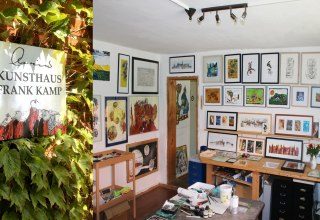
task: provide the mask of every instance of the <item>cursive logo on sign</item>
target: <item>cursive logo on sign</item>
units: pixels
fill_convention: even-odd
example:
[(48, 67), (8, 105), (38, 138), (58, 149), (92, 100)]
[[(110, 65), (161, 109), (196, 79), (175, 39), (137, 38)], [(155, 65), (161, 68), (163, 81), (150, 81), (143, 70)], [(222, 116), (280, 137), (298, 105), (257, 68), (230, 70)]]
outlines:
[(17, 47), (13, 52), (11, 56), (11, 63), (8, 64), (14, 64), (12, 65), (19, 66), (29, 64), (35, 66), (50, 68), (52, 68), (51, 60), (50, 62), (49, 60), (48, 64), (40, 64), (35, 62), (31, 62), (25, 61), (23, 60), (24, 56), (24, 48), (20, 47)]

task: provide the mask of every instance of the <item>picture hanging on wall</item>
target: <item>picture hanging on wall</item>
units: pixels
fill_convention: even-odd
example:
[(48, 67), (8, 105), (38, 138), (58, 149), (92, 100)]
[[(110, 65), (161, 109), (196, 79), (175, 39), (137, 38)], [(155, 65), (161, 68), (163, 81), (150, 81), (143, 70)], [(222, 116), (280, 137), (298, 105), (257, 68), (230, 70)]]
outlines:
[(190, 102), (190, 83), (187, 81), (180, 80), (182, 81), (176, 81), (176, 121), (177, 125), (182, 121), (186, 120), (189, 118)]
[(310, 106), (314, 108), (320, 108), (320, 87), (316, 86), (312, 86), (311, 89), (311, 102)]
[(281, 53), (280, 56), (280, 62), (281, 60), (280, 69), (280, 83), (285, 84), (297, 84), (299, 81), (299, 53)]
[(236, 152), (237, 146), (237, 139), (238, 135), (236, 134), (222, 133), (212, 132), (208, 132), (207, 143), (208, 148), (210, 149), (227, 151)]
[(243, 106), (243, 86), (225, 86), (223, 87), (224, 93), (223, 91), (224, 96), (223, 101), (224, 105), (239, 106)]
[(272, 119), (272, 115), (271, 114), (251, 113), (238, 113), (238, 122), (237, 129), (238, 131), (242, 131), (250, 133), (265, 133), (267, 134), (271, 132)]
[(238, 147), (237, 151), (238, 153), (242, 153), (259, 156), (264, 156), (265, 140), (263, 139), (252, 138), (244, 137), (238, 137)]
[(286, 139), (274, 138), (267, 137), (266, 140), (266, 147), (265, 156), (268, 157), (281, 159), (292, 160), (301, 161), (302, 157), (303, 141), (301, 140)]
[(110, 53), (111, 52), (94, 49), (93, 50), (94, 63), (93, 70), (93, 79), (96, 80), (106, 81), (110, 81)]
[(320, 84), (320, 53), (301, 53), (301, 84), (311, 84), (315, 85)]
[(218, 55), (214, 56), (204, 56), (203, 59), (203, 83), (221, 83), (223, 79), (223, 56), (221, 55)]
[(207, 111), (207, 128), (210, 129), (232, 130), (235, 131), (237, 130), (237, 112), (227, 112), (211, 111)]
[(241, 81), (241, 54), (232, 54), (228, 55), (225, 55), (224, 58), (224, 82), (227, 83), (240, 83)]
[(275, 134), (287, 135), (300, 136), (305, 136), (309, 137), (313, 135), (312, 134), (313, 116), (305, 115), (291, 115), (279, 114), (275, 114)]
[(278, 84), (279, 82), (279, 53), (262, 53), (261, 56), (261, 74), (260, 81), (261, 83), (270, 84)]
[(262, 107), (266, 106), (265, 105), (265, 86), (245, 86), (245, 96), (244, 98), (245, 106)]
[(188, 160), (187, 147), (188, 146), (184, 145), (176, 148), (176, 177), (180, 177), (188, 173)]
[(306, 87), (300, 86), (295, 86), (291, 87), (292, 92), (291, 97), (291, 106), (304, 107), (308, 107), (309, 93), (309, 88), (305, 86)]
[(242, 83), (259, 83), (259, 72), (260, 68), (259, 66), (260, 58), (260, 54), (258, 53), (254, 53), (250, 54), (242, 54)]
[(170, 74), (179, 73), (194, 73), (195, 71), (195, 56), (193, 55), (189, 55), (187, 56), (182, 56), (170, 57), (169, 60), (169, 70)]
[(315, 122), (315, 120), (312, 125), (312, 137), (315, 138), (320, 138), (319, 126), (319, 122)]
[(204, 86), (203, 89), (204, 87), (203, 97), (204, 101), (204, 105), (222, 105), (222, 86)]
[(102, 120), (101, 115), (101, 97), (97, 95), (93, 95), (93, 133), (92, 131), (93, 136), (93, 140), (94, 142), (101, 141), (102, 137), (101, 130), (101, 123), (100, 121)]
[(118, 75), (117, 80), (118, 78), (117, 88), (117, 92), (119, 93), (128, 94), (129, 92), (129, 81), (130, 77), (129, 73), (130, 67), (130, 56), (128, 55), (118, 53)]
[(290, 92), (290, 86), (268, 86), (267, 91), (267, 107), (284, 108), (289, 108), (290, 104), (290, 98), (289, 100)]

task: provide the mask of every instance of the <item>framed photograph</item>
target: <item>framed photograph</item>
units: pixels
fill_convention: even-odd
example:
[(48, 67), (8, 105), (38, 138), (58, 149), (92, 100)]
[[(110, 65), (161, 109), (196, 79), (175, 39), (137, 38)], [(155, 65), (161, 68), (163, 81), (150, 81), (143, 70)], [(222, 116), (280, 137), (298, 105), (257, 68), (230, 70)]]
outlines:
[(243, 106), (243, 86), (225, 86), (223, 87), (224, 93), (223, 91), (224, 96), (223, 101), (224, 105), (239, 106)]
[(224, 82), (227, 83), (240, 83), (241, 81), (241, 54), (232, 54), (228, 55), (225, 55), (224, 58)]
[(259, 66), (260, 58), (260, 54), (258, 53), (253, 53), (249, 54), (242, 54), (242, 83), (259, 83), (259, 76), (260, 76), (259, 72), (260, 68)]
[(290, 98), (289, 100), (290, 92), (290, 86), (268, 86), (267, 89), (267, 107), (284, 108), (289, 108), (290, 106)]
[(103, 120), (101, 117), (101, 97), (98, 95), (93, 95), (93, 133), (92, 131), (93, 137), (93, 142), (96, 142), (101, 141), (102, 137), (101, 130), (101, 120)]
[(245, 86), (244, 105), (246, 106), (261, 107), (265, 107), (265, 86)]
[(280, 56), (280, 83), (285, 84), (298, 84), (299, 82), (299, 63), (300, 65), (299, 58), (300, 54), (298, 53), (281, 53)]
[(94, 62), (92, 74), (93, 74), (93, 80), (110, 81), (110, 53), (111, 52), (94, 49), (93, 50), (93, 54)]
[(320, 84), (320, 53), (301, 53), (301, 84), (311, 84), (315, 85), (316, 84)]
[(308, 107), (309, 93), (309, 87), (297, 86), (292, 86), (291, 89), (291, 106), (302, 107)]
[(222, 105), (222, 86), (205, 86), (203, 87), (204, 89), (203, 96), (204, 102), (203, 100), (203, 105)]
[(221, 83), (223, 79), (223, 56), (221, 55), (218, 55), (214, 56), (204, 56), (203, 59), (203, 83)]
[(268, 157), (282, 159), (300, 161), (302, 160), (303, 141), (301, 140), (284, 139), (267, 137), (266, 140), (266, 147), (265, 156)]
[(242, 153), (259, 156), (264, 156), (265, 149), (265, 141), (264, 139), (260, 139), (245, 137), (238, 137), (238, 145), (237, 151), (238, 153)]
[(126, 165), (127, 169), (127, 182), (131, 182), (133, 179), (133, 174), (136, 180), (155, 172), (158, 170), (158, 139), (156, 138), (157, 139), (152, 139), (134, 143), (126, 145), (127, 151), (128, 152), (134, 153), (135, 157), (135, 174), (134, 174), (133, 173), (133, 166), (132, 161), (131, 159), (128, 163), (128, 160)]
[(278, 84), (279, 82), (279, 53), (262, 53), (261, 56), (261, 72), (260, 83), (271, 84)]
[(188, 173), (188, 160), (187, 147), (188, 146), (184, 145), (176, 148), (176, 177), (180, 177)]
[(182, 56), (170, 57), (169, 60), (169, 70), (170, 74), (179, 73), (194, 73), (195, 71), (195, 55), (190, 55), (186, 56)]
[(134, 57), (132, 59), (132, 94), (158, 94), (159, 84), (159, 62), (157, 61), (150, 60)]
[(310, 106), (313, 108), (320, 108), (320, 87), (318, 86), (312, 86), (311, 89), (311, 97)]
[(275, 114), (275, 134), (280, 134), (298, 136), (302, 136), (311, 137), (312, 135), (313, 116), (305, 115), (291, 115), (279, 114)]
[(106, 123), (105, 121), (106, 141), (106, 147), (111, 146), (118, 145), (123, 143), (127, 143), (128, 139), (127, 126), (127, 97), (105, 97), (105, 113), (106, 113), (105, 117)]
[(281, 170), (291, 171), (295, 172), (304, 173), (305, 165), (305, 163), (292, 161), (284, 161), (286, 162), (282, 165)]
[(272, 114), (249, 113), (238, 113), (238, 118), (237, 129), (238, 131), (242, 131), (250, 133), (257, 133), (261, 134), (262, 133), (267, 134), (271, 132), (272, 118)]
[(117, 92), (119, 93), (128, 94), (129, 92), (129, 81), (130, 77), (129, 73), (130, 67), (130, 56), (128, 55), (118, 53), (118, 75), (117, 80), (118, 78), (117, 87)]
[(237, 117), (238, 113), (236, 112), (227, 112), (211, 111), (207, 111), (207, 128), (210, 129), (230, 130), (236, 131), (237, 129)]
[(236, 134), (219, 133), (215, 132), (208, 132), (207, 143), (208, 148), (211, 149), (227, 151), (236, 152), (237, 146), (237, 139), (238, 135)]
[[(302, 161), (305, 162), (310, 162), (311, 158), (310, 155), (307, 154), (307, 149), (310, 143), (304, 143), (303, 146), (303, 154)], [(318, 164), (320, 164), (320, 153), (316, 158), (317, 165)]]

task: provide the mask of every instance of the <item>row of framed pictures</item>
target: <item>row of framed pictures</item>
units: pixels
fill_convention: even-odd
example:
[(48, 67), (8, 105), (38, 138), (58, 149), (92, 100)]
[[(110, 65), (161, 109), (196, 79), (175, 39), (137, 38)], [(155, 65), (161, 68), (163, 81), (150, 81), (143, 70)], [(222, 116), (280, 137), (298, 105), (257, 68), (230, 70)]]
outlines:
[(320, 106), (320, 86), (311, 86), (311, 94), (309, 97), (309, 87), (307, 86), (270, 86), (225, 86), (213, 85), (211, 86), (203, 86), (203, 105), (215, 105), (236, 106), (272, 107), (281, 108), (290, 108), (290, 88), (291, 90), (291, 106), (304, 107), (309, 107), (309, 99), (310, 101), (310, 107), (319, 108)]

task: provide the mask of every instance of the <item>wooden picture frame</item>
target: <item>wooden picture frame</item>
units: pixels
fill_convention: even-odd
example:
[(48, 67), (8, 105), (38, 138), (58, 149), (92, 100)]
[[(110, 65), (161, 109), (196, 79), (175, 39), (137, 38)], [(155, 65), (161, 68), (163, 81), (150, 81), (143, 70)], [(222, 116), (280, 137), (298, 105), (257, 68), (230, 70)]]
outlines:
[(188, 159), (187, 146), (185, 145), (183, 145), (176, 148), (176, 176), (177, 178), (182, 176), (188, 173)]
[(292, 86), (291, 89), (291, 106), (300, 107), (308, 107), (309, 103), (309, 87), (305, 86)]
[(130, 57), (131, 56), (119, 53), (118, 54), (118, 65), (117, 88), (117, 92), (120, 94), (128, 94), (129, 92), (129, 88), (130, 70)]
[(212, 56), (204, 56), (203, 59), (203, 83), (222, 83), (223, 79), (223, 56), (221, 55), (216, 55)]
[(241, 54), (229, 54), (224, 56), (224, 83), (240, 83), (241, 81)]
[(260, 73), (260, 54), (258, 53), (251, 53), (249, 54), (242, 54), (242, 83), (259, 83)]
[(263, 157), (265, 152), (265, 140), (263, 139), (254, 138), (246, 137), (238, 137), (237, 153), (243, 153), (252, 155), (259, 156)]
[(189, 55), (185, 56), (180, 56), (170, 57), (169, 60), (169, 72), (170, 74), (181, 73), (194, 73), (195, 71), (195, 55)]
[(226, 106), (243, 106), (243, 86), (223, 86), (223, 95), (224, 93), (223, 104)]
[(304, 173), (305, 167), (305, 163), (292, 161), (284, 161), (286, 162), (282, 165), (281, 170), (283, 170), (295, 172)]
[(266, 144), (265, 157), (281, 159), (300, 161), (302, 160), (303, 141), (301, 140), (286, 139), (276, 138), (267, 137), (266, 140)]
[(265, 107), (265, 96), (266, 98), (265, 86), (245, 86), (244, 97), (244, 106), (259, 107)]
[(101, 96), (99, 95), (93, 95), (93, 128), (92, 132), (93, 138), (93, 142), (97, 142), (102, 140), (102, 130), (101, 128), (102, 124), (102, 120), (103, 120), (101, 116)]
[(210, 106), (218, 105), (222, 105), (222, 86), (204, 86), (203, 89), (203, 105), (212, 105)]
[(212, 132), (208, 132), (207, 139), (207, 145), (209, 149), (221, 150), (226, 151), (236, 152), (237, 148), (237, 139), (238, 135), (236, 134), (224, 133)]
[(318, 52), (310, 52), (306, 53), (301, 53), (301, 84), (318, 85), (320, 84), (320, 73), (319, 75), (320, 67), (320, 53)]
[(312, 86), (311, 89), (310, 107), (315, 108), (320, 108), (320, 86)]
[(299, 82), (299, 77), (300, 57), (300, 53), (296, 52), (290, 52), (288, 53), (281, 53), (280, 56), (280, 83), (283, 84), (298, 84)]
[(236, 131), (237, 129), (237, 117), (238, 113), (236, 112), (229, 112), (211, 111), (207, 111), (207, 129), (211, 129), (224, 130)]
[(290, 86), (268, 86), (267, 89), (267, 97), (266, 101), (267, 107), (280, 108), (290, 108)]
[(279, 114), (275, 114), (275, 134), (285, 135), (298, 136), (312, 137), (313, 116), (309, 115), (299, 115)]
[(262, 53), (261, 56), (261, 70), (260, 83), (265, 84), (278, 84), (279, 82), (279, 53)]
[(238, 117), (237, 130), (242, 132), (259, 134), (263, 133), (266, 134), (271, 133), (272, 123), (272, 114), (252, 113), (240, 113), (242, 112), (238, 113)]

